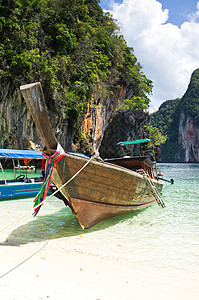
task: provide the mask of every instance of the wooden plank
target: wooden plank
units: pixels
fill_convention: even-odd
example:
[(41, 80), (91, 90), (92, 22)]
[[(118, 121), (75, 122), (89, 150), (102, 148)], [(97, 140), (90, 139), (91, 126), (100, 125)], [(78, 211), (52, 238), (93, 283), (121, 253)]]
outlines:
[[(42, 89), (40, 82), (36, 82), (38, 83), (29, 84), (21, 86), (20, 89), (25, 100), (28, 108), (31, 114), (44, 143), (47, 150), (51, 151), (51, 149), (56, 150), (57, 146), (57, 141), (54, 134), (48, 115), (47, 108), (46, 106)], [(56, 176), (60, 181), (62, 185), (66, 182), (65, 181), (62, 174), (63, 174), (63, 169), (61, 161), (60, 160), (57, 164), (57, 168), (55, 170)], [(70, 196), (68, 192), (67, 187), (65, 187), (63, 192), (63, 189), (62, 192), (67, 199), (70, 205)]]

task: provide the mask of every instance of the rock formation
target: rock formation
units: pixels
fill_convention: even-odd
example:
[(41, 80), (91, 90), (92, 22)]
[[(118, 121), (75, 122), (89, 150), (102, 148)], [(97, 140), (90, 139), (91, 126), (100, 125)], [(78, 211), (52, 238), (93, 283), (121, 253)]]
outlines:
[(140, 151), (140, 145), (138, 144), (134, 146), (131, 145), (125, 148), (118, 145), (118, 142), (127, 141), (146, 138), (147, 136), (145, 129), (149, 122), (149, 114), (141, 111), (134, 111), (131, 110), (127, 111), (118, 111), (111, 121), (106, 130), (101, 144), (100, 151), (100, 156), (103, 158), (120, 157), (128, 154), (128, 152), (136, 151)]
[[(49, 109), (49, 114), (52, 126), (55, 131), (56, 136), (58, 140), (62, 145), (66, 151), (78, 151), (90, 155), (94, 153), (99, 154), (99, 149), (106, 129), (110, 121), (114, 116), (118, 107), (126, 98), (131, 97), (132, 93), (130, 89), (123, 87), (119, 90), (117, 89), (113, 90), (110, 94), (103, 98), (103, 89), (99, 86), (97, 90), (93, 95), (93, 101), (88, 107), (82, 123), (82, 139), (76, 143), (74, 141), (74, 133), (70, 118), (62, 118), (56, 113)], [(1, 148), (32, 149), (43, 149), (43, 143), (28, 111), (27, 110), (25, 102), (21, 95), (20, 90), (14, 90), (11, 85), (5, 83), (0, 85), (0, 134), (1, 138), (0, 145)], [(119, 117), (118, 123), (122, 122), (124, 127), (125, 127), (124, 123), (129, 128), (130, 125), (132, 132), (139, 131), (140, 119), (136, 120), (130, 120), (128, 116), (126, 120)], [(120, 136), (118, 130), (118, 138), (120, 139), (125, 136), (122, 132)], [(106, 146), (111, 148), (111, 140)], [(127, 136), (129, 135), (128, 130), (124, 128)], [(147, 117), (142, 115), (141, 119)], [(121, 126), (118, 124), (117, 129)], [(132, 129), (134, 125), (136, 129)], [(103, 150), (103, 154), (107, 151)], [(128, 123), (132, 121), (131, 125)]]
[(178, 146), (177, 151), (175, 156), (175, 160), (178, 162), (199, 162), (199, 127), (191, 116), (183, 111), (180, 113), (179, 126), (178, 132), (179, 130), (178, 139)]
[(181, 99), (171, 100), (165, 102), (160, 106), (159, 111), (152, 115), (151, 119), (152, 121), (152, 125), (158, 127), (158, 129), (162, 131), (167, 137), (166, 143), (162, 147), (160, 158), (160, 162), (199, 162), (199, 69), (196, 69), (193, 73), (191, 77), (190, 82), (187, 89), (185, 93)]

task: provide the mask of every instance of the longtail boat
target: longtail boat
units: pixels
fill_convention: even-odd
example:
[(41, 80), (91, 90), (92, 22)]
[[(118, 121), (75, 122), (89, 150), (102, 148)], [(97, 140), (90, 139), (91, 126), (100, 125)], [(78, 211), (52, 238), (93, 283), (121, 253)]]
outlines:
[(130, 212), (142, 209), (157, 201), (161, 206), (165, 206), (160, 196), (163, 185), (160, 179), (155, 179), (153, 165), (148, 158), (131, 158), (131, 164), (135, 163), (133, 168), (132, 164), (130, 168), (126, 168), (125, 162), (123, 165), (117, 161), (105, 161), (97, 157), (88, 157), (71, 153), (65, 153), (57, 141), (51, 126), (44, 98), (41, 84), (38, 82), (21, 86), (20, 89), (39, 132), (44, 142), (45, 146), (44, 155), (50, 158), (57, 156), (57, 153), (62, 153), (61, 159), (56, 162), (56, 168), (53, 169), (51, 180), (60, 191), (66, 200), (65, 203), (67, 203), (77, 218), (82, 228), (88, 228), (108, 218)]
[[(34, 173), (36, 173), (35, 165), (30, 165), (31, 160), (40, 160), (44, 159), (43, 154), (42, 156), (42, 151), (24, 150), (12, 149), (0, 149), (0, 164), (1, 174), (3, 178), (0, 181), (0, 201), (4, 200), (32, 197), (36, 196), (40, 190), (43, 182), (43, 178), (40, 174), (30, 176), (30, 170), (33, 170)], [(13, 174), (13, 178), (8, 177), (6, 173), (1, 162), (7, 160), (5, 161), (12, 160), (13, 170), (11, 170)]]

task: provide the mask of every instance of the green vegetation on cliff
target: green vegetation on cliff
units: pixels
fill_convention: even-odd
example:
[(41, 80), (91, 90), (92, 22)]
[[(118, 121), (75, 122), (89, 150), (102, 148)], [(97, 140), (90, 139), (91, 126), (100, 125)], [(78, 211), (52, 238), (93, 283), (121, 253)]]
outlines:
[(178, 125), (179, 114), (177, 113), (177, 109), (176, 109), (179, 103), (179, 99), (175, 99), (177, 100), (168, 100), (166, 101), (162, 104), (157, 112), (151, 114), (150, 117), (151, 121), (151, 125), (155, 127), (166, 137), (166, 141), (165, 142), (162, 146), (161, 155), (164, 159), (164, 161), (174, 161), (174, 155), (176, 151), (177, 147)]
[(0, 0), (0, 81), (9, 81), (17, 88), (22, 84), (40, 81), (44, 88), (45, 97), (49, 107), (65, 117), (71, 118), (74, 123), (79, 119), (98, 84), (102, 84), (108, 92), (114, 86), (119, 89), (123, 84), (133, 91), (134, 96), (141, 99), (147, 106), (149, 102), (147, 95), (151, 92), (152, 84), (141, 71), (141, 67), (133, 53), (133, 49), (128, 47), (115, 22), (111, 16), (100, 8), (97, 0)]
[(196, 123), (199, 124), (199, 69), (196, 69), (192, 74), (191, 79), (186, 92), (181, 99), (172, 100), (168, 100), (163, 103), (160, 107), (158, 111), (152, 114), (151, 115), (151, 125), (157, 127), (162, 133), (167, 138), (165, 143), (162, 147), (161, 156), (162, 161), (174, 162), (176, 156), (178, 145), (179, 124), (179, 120), (181, 112), (191, 116)]
[(191, 116), (192, 116), (195, 121), (195, 122), (199, 124), (199, 69), (196, 69), (192, 74), (190, 82), (187, 90), (181, 100), (180, 105), (181, 110), (182, 110)]

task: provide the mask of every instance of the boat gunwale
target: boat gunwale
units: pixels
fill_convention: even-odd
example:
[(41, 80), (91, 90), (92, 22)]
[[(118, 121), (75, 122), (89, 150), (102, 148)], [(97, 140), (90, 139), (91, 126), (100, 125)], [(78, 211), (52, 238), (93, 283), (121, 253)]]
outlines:
[[(117, 171), (122, 171), (132, 176), (133, 175), (138, 178), (144, 180), (144, 178), (142, 174), (140, 174), (133, 170), (128, 169), (122, 166), (109, 163), (105, 161), (100, 158), (102, 161), (99, 162), (99, 161), (94, 160), (95, 158), (92, 159), (90, 163), (91, 164), (100, 165), (107, 168), (108, 169), (112, 168), (113, 169)], [(77, 159), (86, 163), (90, 158), (79, 156), (75, 154), (64, 153), (66, 154), (66, 157), (71, 157), (75, 159), (75, 160)], [(152, 178), (150, 179), (155, 183), (163, 185), (165, 184), (160, 180), (157, 180)], [(98, 158), (96, 156), (96, 159), (100, 159)]]

